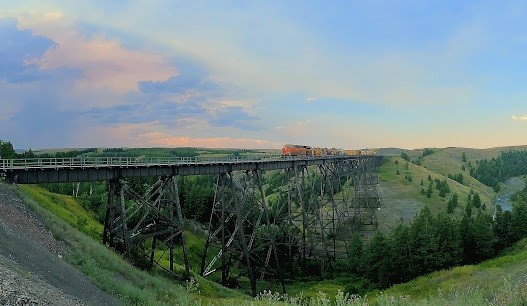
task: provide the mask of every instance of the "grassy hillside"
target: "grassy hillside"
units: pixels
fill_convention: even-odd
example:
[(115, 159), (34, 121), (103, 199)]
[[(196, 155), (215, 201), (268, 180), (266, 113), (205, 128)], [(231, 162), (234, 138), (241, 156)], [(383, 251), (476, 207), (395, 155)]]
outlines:
[(458, 267), (449, 270), (436, 272), (418, 278), (408, 283), (396, 285), (374, 296), (384, 298), (389, 297), (394, 300), (403, 300), (411, 304), (417, 304), (432, 305), (436, 304), (465, 305), (525, 305), (527, 301), (527, 288), (526, 284), (527, 266), (527, 241), (523, 240), (510, 250), (500, 257), (486, 261), (480, 264)]
[[(486, 190), (489, 187), (477, 188), (461, 184), (449, 178), (445, 175), (438, 173), (424, 167), (409, 163), (400, 157), (394, 156), (389, 157), (385, 157), (384, 162), (380, 169), (379, 178), (378, 192), (381, 199), (381, 209), (377, 213), (380, 229), (383, 231), (389, 231), (395, 227), (400, 221), (407, 222), (412, 220), (417, 213), (425, 206), (429, 206), (433, 213), (446, 213), (448, 201), (455, 192), (459, 197), (459, 205), (453, 214), (460, 215), (466, 205), (468, 196), (472, 189), (479, 193)], [(447, 180), (450, 191), (443, 199), (434, 185), (430, 199), (421, 190), (427, 190), (430, 183), (428, 179), (429, 175), (433, 182), (437, 179), (441, 181)], [(491, 205), (492, 199), (489, 195), (481, 193), (482, 202), (486, 204), (487, 211), (492, 211)], [(407, 178), (411, 176), (411, 181)]]
[[(23, 198), (27, 205), (43, 218), (55, 237), (66, 242), (70, 247), (70, 251), (65, 255), (65, 259), (77, 267), (104, 290), (119, 297), (122, 301), (128, 304), (169, 305), (182, 305), (214, 301), (214, 304), (222, 304), (231, 305), (247, 299), (248, 297), (236, 291), (225, 288), (215, 283), (202, 278), (194, 273), (195, 283), (187, 284), (167, 275), (161, 269), (155, 269), (150, 273), (137, 269), (127, 262), (120, 256), (99, 243), (102, 227), (73, 197), (54, 194), (40, 187), (25, 185), (14, 190)], [(192, 250), (194, 242), (200, 243), (199, 239), (189, 234), (189, 249)], [(183, 267), (177, 266), (178, 270), (182, 271)], [(94, 229), (99, 229), (96, 235)]]
[[(469, 165), (477, 167), (476, 161), (483, 159), (491, 159), (499, 156), (501, 152), (513, 150), (527, 150), (527, 146), (518, 146), (514, 147), (507, 147), (484, 149), (454, 148), (430, 149), (427, 155), (422, 158), (421, 165), (407, 162), (398, 155), (385, 156), (383, 165), (381, 166), (379, 176), (380, 180), (378, 190), (382, 203), (381, 210), (377, 212), (381, 231), (388, 231), (401, 221), (408, 222), (427, 204), (434, 213), (446, 213), (447, 204), (453, 193), (457, 193), (459, 197), (459, 204), (454, 214), (459, 216), (467, 203), (468, 194), (472, 191), (478, 193), (488, 213), (493, 213), (493, 202), (497, 194), (492, 189), (470, 176)], [(427, 190), (428, 184), (428, 175), (433, 179), (446, 180), (451, 191), (443, 198), (439, 197), (438, 190), (433, 190), (432, 196), (429, 198), (421, 193), (421, 189)], [(410, 160), (414, 161), (423, 155), (424, 150), (417, 150), (407, 151)], [(463, 174), (463, 184), (448, 178), (449, 175), (453, 176)], [(507, 186), (503, 185), (502, 191), (507, 192)], [(466, 156), (466, 161), (461, 160), (464, 152)], [(411, 176), (411, 181), (406, 177)]]

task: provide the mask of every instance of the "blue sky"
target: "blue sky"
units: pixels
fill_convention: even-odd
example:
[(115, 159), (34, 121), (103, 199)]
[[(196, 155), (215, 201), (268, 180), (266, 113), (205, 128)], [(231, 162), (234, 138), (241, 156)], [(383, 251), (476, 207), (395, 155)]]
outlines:
[(244, 1), (38, 1), (8, 1), (0, 5), (0, 139), (10, 140), (18, 148), (77, 147), (107, 146), (115, 147), (182, 146), (277, 148), (286, 143), (345, 148), (397, 147), (410, 148), (458, 146), (479, 148), (526, 144), (527, 126), (527, 32), (527, 4), (521, 1)]

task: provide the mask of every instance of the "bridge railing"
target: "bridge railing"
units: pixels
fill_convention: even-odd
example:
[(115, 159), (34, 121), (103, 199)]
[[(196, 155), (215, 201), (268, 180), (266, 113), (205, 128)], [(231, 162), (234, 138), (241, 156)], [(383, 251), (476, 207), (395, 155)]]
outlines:
[[(0, 170), (4, 171), (18, 169), (33, 169), (58, 168), (113, 167), (153, 166), (165, 166), (185, 164), (216, 163), (228, 163), (251, 162), (287, 160), (303, 160), (319, 158), (321, 157), (292, 156), (272, 155), (256, 156), (246, 156), (196, 157), (146, 157), (142, 156), (136, 157), (83, 157), (61, 158), (38, 158), (12, 159), (0, 159)], [(327, 156), (331, 158), (336, 158), (333, 156)]]

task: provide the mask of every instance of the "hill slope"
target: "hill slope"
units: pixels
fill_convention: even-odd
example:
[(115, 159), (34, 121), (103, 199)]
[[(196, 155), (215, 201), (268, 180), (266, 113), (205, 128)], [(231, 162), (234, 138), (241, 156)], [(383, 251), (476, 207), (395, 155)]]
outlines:
[[(518, 146), (514, 147), (507, 147), (484, 149), (452, 148), (434, 149), (421, 159), (420, 165), (405, 160), (398, 155), (385, 156), (383, 164), (380, 169), (378, 191), (382, 203), (381, 210), (376, 213), (379, 220), (379, 226), (382, 231), (388, 231), (394, 228), (401, 221), (408, 222), (427, 204), (434, 213), (447, 213), (447, 203), (455, 192), (459, 196), (458, 206), (453, 214), (460, 216), (467, 203), (468, 196), (472, 191), (479, 194), (482, 203), (487, 213), (492, 213), (494, 208), (493, 203), (497, 195), (492, 189), (470, 176), (468, 164), (476, 168), (478, 160), (495, 158), (502, 152), (513, 150), (527, 150), (527, 146)], [(444, 197), (440, 197), (435, 185), (435, 179), (447, 182), (450, 192)], [(414, 161), (423, 155), (424, 150), (407, 151), (410, 160)], [(433, 182), (432, 194), (430, 198), (422, 193), (422, 189), (427, 190), (430, 183), (428, 179), (429, 175)], [(448, 177), (450, 176), (461, 175), (463, 176), (463, 184)], [(466, 161), (462, 161), (462, 154), (465, 153)]]

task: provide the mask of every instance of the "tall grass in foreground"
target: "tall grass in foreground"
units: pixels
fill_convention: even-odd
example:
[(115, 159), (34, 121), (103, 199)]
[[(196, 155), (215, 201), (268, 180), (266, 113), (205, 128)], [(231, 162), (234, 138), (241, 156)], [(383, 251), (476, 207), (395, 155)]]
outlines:
[(500, 287), (489, 295), (486, 290), (476, 287), (472, 287), (461, 289), (455, 289), (444, 292), (439, 290), (436, 295), (421, 299), (413, 299), (409, 296), (400, 296), (398, 297), (382, 293), (372, 298), (346, 294), (340, 291), (335, 296), (331, 297), (320, 291), (316, 297), (310, 298), (301, 295), (294, 297), (281, 296), (280, 294), (266, 292), (260, 295), (256, 298), (256, 302), (248, 302), (244, 305), (260, 305), (263, 303), (269, 305), (275, 305), (282, 304), (304, 306), (327, 306), (331, 305), (340, 306), (357, 306), (361, 305), (388, 306), (394, 306), (417, 305), (421, 306), (444, 305), (468, 306), (483, 305), (499, 306), (502, 305), (514, 305), (516, 306), (527, 305), (527, 286), (524, 284), (515, 284), (507, 279), (503, 279)]

